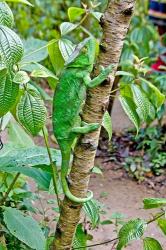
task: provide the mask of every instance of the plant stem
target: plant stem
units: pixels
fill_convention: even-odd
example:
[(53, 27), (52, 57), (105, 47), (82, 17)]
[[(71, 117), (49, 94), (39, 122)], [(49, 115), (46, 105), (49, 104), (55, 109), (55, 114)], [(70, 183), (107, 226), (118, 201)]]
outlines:
[(0, 205), (3, 205), (6, 201), (9, 195), (9, 194), (13, 188), (17, 180), (20, 175), (20, 173), (17, 173), (12, 182), (8, 188), (7, 192), (5, 194), (1, 200), (0, 201)]
[[(89, 247), (93, 247), (107, 244), (118, 240), (120, 238), (114, 238), (114, 239), (103, 242), (90, 245), (86, 246)], [(86, 247), (84, 246), (85, 247), (72, 248), (74, 250), (78, 249), (82, 249)]]
[(47, 150), (50, 162), (50, 165), (52, 169), (53, 179), (54, 190), (56, 195), (58, 206), (60, 210), (60, 205), (61, 201), (59, 197), (57, 185), (57, 182), (59, 178), (57, 167), (52, 158), (52, 157), (49, 144), (48, 142), (48, 138), (43, 128), (42, 130), (43, 134), (45, 143)]
[(147, 224), (149, 224), (155, 221), (165, 215), (165, 212), (164, 212), (160, 213), (160, 214), (156, 216), (152, 219), (148, 221), (147, 220)]

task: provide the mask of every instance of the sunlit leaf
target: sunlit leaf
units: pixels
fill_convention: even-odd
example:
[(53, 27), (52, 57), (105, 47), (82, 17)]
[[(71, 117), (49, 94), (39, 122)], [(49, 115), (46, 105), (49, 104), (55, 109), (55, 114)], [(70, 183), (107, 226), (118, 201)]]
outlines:
[(155, 239), (153, 238), (147, 237), (143, 240), (144, 250), (163, 250), (163, 249), (159, 242)]

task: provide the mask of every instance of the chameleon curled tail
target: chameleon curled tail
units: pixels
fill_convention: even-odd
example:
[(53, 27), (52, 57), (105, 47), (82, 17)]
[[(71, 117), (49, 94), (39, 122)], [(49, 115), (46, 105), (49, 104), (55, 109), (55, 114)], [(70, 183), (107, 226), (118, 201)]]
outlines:
[(61, 174), (61, 178), (62, 186), (64, 193), (68, 199), (69, 199), (74, 202), (79, 203), (84, 203), (92, 199), (93, 197), (93, 193), (92, 191), (88, 191), (88, 196), (85, 198), (79, 198), (73, 195), (69, 189), (67, 179), (66, 177), (67, 175), (70, 163), (70, 150), (68, 150), (64, 152), (62, 150), (62, 157)]

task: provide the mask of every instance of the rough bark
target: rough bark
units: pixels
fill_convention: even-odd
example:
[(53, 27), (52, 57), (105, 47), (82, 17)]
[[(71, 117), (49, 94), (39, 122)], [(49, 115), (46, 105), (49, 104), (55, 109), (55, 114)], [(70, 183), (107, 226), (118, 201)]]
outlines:
[[(101, 25), (103, 29), (103, 38), (101, 47), (101, 51), (94, 74), (97, 74), (97, 65), (102, 65), (105, 67), (111, 64), (115, 65), (114, 71), (110, 74), (109, 79), (97, 88), (88, 90), (86, 103), (84, 107), (84, 111), (82, 117), (84, 121), (89, 123), (98, 122), (101, 124), (103, 115), (109, 103), (109, 98), (116, 72), (124, 42), (129, 26), (136, 0), (117, 0), (113, 1), (109, 1), (108, 7), (101, 21)], [(76, 196), (85, 198), (88, 187), (91, 170), (93, 166), (100, 133), (100, 128), (98, 131), (82, 136), (79, 140), (74, 153), (74, 160), (70, 176), (71, 182), (70, 190)], [(55, 250), (67, 250), (71, 249), (72, 241), (76, 227), (80, 219), (82, 205), (78, 204), (74, 204), (66, 198), (65, 198), (62, 205), (59, 221), (56, 230), (54, 243), (52, 249)]]

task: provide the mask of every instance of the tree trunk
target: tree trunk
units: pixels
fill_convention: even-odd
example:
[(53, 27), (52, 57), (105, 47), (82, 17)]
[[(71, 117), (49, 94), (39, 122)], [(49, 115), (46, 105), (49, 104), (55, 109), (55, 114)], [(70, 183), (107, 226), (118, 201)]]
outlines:
[[(109, 79), (100, 86), (94, 89), (89, 89), (87, 95), (86, 104), (85, 104), (82, 118), (85, 122), (90, 123), (99, 122), (101, 125), (103, 116), (109, 102), (109, 98), (116, 72), (124, 42), (129, 26), (136, 0), (110, 0), (106, 11), (101, 21), (101, 25), (103, 29), (103, 36), (100, 56), (96, 65), (94, 74), (98, 74), (98, 65), (101, 65), (105, 67), (111, 64), (115, 65), (114, 71), (110, 74)], [(85, 197), (87, 192), (91, 169), (93, 168), (100, 133), (100, 129), (92, 133), (82, 136), (79, 140), (74, 153), (74, 160), (70, 175), (71, 183), (70, 189), (73, 194), (78, 197)], [(65, 198), (62, 205), (59, 219), (56, 230), (54, 243), (52, 247), (53, 250), (69, 250), (71, 249), (73, 237), (78, 223), (80, 219), (82, 205), (73, 203), (66, 198)]]

